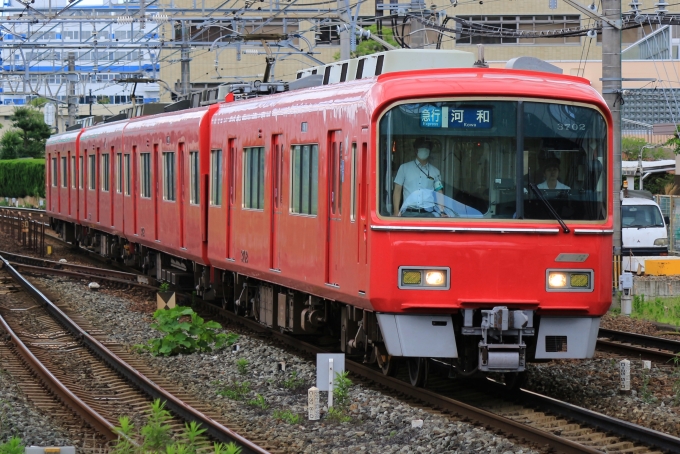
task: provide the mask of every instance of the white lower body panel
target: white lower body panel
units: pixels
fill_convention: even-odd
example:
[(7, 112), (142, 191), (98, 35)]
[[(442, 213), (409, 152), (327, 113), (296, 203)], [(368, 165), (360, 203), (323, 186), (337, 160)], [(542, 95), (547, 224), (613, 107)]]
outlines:
[(443, 358), (453, 358), (458, 357), (452, 320), (451, 316), (441, 315), (381, 314), (377, 314), (378, 321), (383, 335), (388, 353), (392, 356)]
[(539, 325), (535, 359), (581, 359), (593, 357), (599, 329), (600, 317), (542, 317)]

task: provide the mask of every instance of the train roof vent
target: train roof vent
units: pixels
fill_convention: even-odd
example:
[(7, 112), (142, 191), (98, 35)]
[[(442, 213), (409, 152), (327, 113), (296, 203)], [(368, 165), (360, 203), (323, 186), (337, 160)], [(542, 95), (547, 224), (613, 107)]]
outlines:
[(518, 57), (512, 59), (507, 62), (505, 67), (508, 69), (527, 70), (545, 72), (557, 74), (563, 74), (563, 69), (535, 57)]
[(357, 79), (368, 78), (387, 73), (413, 70), (443, 68), (470, 68), (474, 66), (475, 58), (473, 53), (455, 50), (415, 49), (396, 49), (348, 60), (331, 63), (327, 65), (308, 68), (298, 71), (297, 79), (316, 73), (325, 74), (328, 67), (330, 67), (330, 74), (326, 83), (330, 84)]
[(82, 129), (83, 126), (80, 124), (75, 124), (66, 128), (66, 131), (70, 131)]
[(190, 100), (186, 99), (184, 99), (174, 103), (166, 105), (164, 108), (164, 112), (172, 112), (189, 109), (191, 106)]
[(317, 86), (323, 85), (322, 84), (324, 76), (317, 74), (303, 77), (289, 83), (288, 84), (289, 90), (295, 90)]
[(104, 123), (110, 123), (118, 121), (127, 119), (127, 113), (123, 112), (121, 112), (121, 113), (107, 117), (103, 122)]
[(140, 105), (141, 109), (139, 109), (140, 115), (138, 116), (144, 116), (153, 115), (164, 112), (164, 108), (169, 104), (167, 103), (147, 103)]

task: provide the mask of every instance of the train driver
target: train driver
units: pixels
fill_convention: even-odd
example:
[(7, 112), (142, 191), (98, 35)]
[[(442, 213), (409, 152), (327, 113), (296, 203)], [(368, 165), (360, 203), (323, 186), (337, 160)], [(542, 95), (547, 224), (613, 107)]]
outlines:
[(558, 181), (559, 176), (560, 160), (556, 158), (548, 159), (544, 165), (544, 175), (545, 181), (537, 185), (537, 189), (569, 190), (570, 187)]
[[(439, 170), (432, 165), (428, 161), (433, 145), (432, 141), (423, 138), (419, 138), (414, 141), (413, 146), (417, 158), (401, 165), (394, 180), (393, 203), (394, 216), (417, 217), (423, 217), (448, 216), (439, 208), (443, 206), (443, 197), (442, 193), (443, 187)], [(404, 200), (408, 204), (401, 208), (402, 191)]]

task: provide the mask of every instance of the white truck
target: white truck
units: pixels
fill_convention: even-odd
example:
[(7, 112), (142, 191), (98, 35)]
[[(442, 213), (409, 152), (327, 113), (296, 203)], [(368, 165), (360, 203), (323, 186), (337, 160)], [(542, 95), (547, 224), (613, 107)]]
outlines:
[(666, 226), (669, 220), (663, 216), (660, 208), (649, 191), (625, 190), (621, 190), (622, 253), (622, 257), (637, 256), (667, 256), (669, 243)]

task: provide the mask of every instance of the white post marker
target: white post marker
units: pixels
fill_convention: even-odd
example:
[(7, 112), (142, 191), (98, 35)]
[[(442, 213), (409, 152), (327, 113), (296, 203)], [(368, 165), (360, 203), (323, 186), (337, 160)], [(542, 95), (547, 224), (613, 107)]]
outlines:
[(320, 393), (319, 388), (315, 387), (311, 387), (308, 391), (308, 418), (313, 421), (320, 419)]
[(328, 368), (329, 379), (328, 400), (328, 408), (331, 408), (333, 405), (333, 393), (334, 381), (333, 362), (334, 362), (332, 358), (329, 359)]
[(335, 375), (344, 373), (345, 369), (345, 354), (325, 354), (317, 354), (317, 366), (316, 386), (321, 392), (328, 391), (328, 407), (330, 408), (333, 404), (333, 392)]
[(643, 369), (651, 370), (651, 361), (647, 360), (644, 360), (643, 363)]
[(627, 393), (631, 391), (630, 382), (630, 360), (621, 360), (620, 363), (620, 392)]

